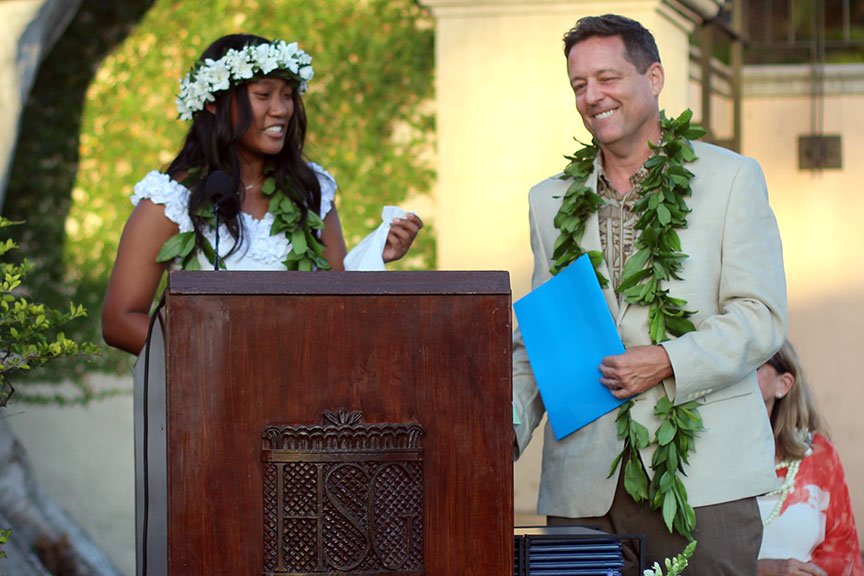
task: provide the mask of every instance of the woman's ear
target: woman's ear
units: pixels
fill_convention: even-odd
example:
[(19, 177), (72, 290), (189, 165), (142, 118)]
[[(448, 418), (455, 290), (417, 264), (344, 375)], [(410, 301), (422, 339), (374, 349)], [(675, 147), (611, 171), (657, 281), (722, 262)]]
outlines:
[(211, 102), (207, 102), (206, 104), (205, 102), (205, 109), (210, 113), (214, 115), (215, 115), (216, 111), (216, 108), (215, 103)]
[(788, 372), (779, 375), (777, 383), (777, 393), (785, 397), (794, 385), (796, 381), (795, 376)]

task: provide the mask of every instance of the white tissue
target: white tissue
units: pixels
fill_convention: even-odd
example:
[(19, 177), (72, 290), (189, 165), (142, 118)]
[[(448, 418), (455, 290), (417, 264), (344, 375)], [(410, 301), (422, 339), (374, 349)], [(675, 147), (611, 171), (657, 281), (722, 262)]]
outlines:
[(392, 220), (396, 218), (406, 218), (408, 213), (397, 206), (385, 206), (382, 211), (382, 224), (374, 231), (359, 242), (356, 247), (349, 252), (344, 260), (345, 269), (352, 271), (385, 271), (385, 264), (383, 258), (383, 253), (391, 226)]

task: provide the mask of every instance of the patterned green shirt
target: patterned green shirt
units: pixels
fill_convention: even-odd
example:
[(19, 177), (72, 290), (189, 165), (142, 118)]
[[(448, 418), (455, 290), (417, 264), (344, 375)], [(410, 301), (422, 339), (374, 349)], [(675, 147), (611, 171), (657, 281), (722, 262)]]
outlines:
[(609, 267), (611, 287), (617, 291), (621, 278), (625, 261), (634, 251), (637, 234), (635, 227), (638, 217), (633, 211), (633, 207), (642, 193), (642, 182), (648, 173), (644, 166), (630, 178), (631, 190), (620, 199), (618, 194), (601, 169), (598, 178), (597, 192), (605, 202), (598, 212), (600, 234), (603, 253)]

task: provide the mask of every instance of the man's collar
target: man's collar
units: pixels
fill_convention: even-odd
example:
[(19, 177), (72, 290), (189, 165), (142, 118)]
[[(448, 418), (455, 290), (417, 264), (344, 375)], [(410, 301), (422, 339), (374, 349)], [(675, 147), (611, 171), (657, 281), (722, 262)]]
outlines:
[[(604, 156), (605, 154), (602, 146), (598, 146), (599, 151), (594, 160), (594, 170), (596, 174), (601, 175), (605, 178)], [(655, 150), (649, 147), (649, 153), (638, 169), (633, 173), (627, 176), (632, 184), (635, 178), (639, 178), (640, 173), (644, 176), (645, 168), (645, 164), (649, 159), (657, 154)], [(661, 131), (660, 142), (663, 138), (663, 134)]]
[[(629, 175), (628, 178), (632, 189), (638, 186), (647, 174), (647, 168), (644, 166), (647, 160), (656, 155), (656, 151), (652, 150), (646, 159), (634, 173)], [(602, 147), (594, 160), (594, 172), (597, 176), (598, 180), (602, 178), (610, 188), (614, 190), (614, 186), (612, 186), (610, 181), (606, 175), (606, 172), (603, 163), (603, 151)]]

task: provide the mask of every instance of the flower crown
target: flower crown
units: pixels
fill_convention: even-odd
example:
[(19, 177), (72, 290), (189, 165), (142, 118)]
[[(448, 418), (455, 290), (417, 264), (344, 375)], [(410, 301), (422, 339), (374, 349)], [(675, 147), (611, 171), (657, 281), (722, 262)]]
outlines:
[(272, 43), (246, 46), (240, 50), (231, 49), (219, 60), (207, 59), (197, 64), (180, 82), (180, 92), (176, 101), (180, 119), (191, 120), (196, 112), (203, 110), (206, 103), (214, 101), (214, 94), (228, 89), (235, 83), (250, 80), (259, 75), (267, 75), (277, 70), (287, 74), (291, 78), (299, 82), (298, 89), (301, 94), (306, 91), (308, 81), (313, 77), (312, 58), (297, 46), (296, 42), (288, 43), (275, 39)]

